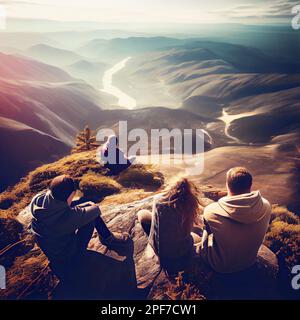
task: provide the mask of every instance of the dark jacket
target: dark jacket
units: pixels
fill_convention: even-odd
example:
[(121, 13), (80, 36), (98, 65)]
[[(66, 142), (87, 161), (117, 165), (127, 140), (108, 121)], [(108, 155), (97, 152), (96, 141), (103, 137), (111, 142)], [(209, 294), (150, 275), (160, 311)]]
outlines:
[(36, 236), (37, 242), (50, 261), (55, 262), (65, 262), (70, 261), (78, 251), (78, 247), (76, 235), (76, 230), (93, 221), (96, 217), (100, 215), (100, 210), (98, 206), (91, 206), (84, 208), (77, 206), (72, 208), (65, 202), (54, 199), (50, 191), (44, 191), (44, 192), (37, 194), (33, 199), (30, 206), (33, 217), (31, 226), (33, 231)]

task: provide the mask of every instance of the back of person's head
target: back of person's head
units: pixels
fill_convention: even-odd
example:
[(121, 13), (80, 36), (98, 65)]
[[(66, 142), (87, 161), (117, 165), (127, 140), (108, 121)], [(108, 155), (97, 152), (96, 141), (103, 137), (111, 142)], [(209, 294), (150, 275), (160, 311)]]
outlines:
[(179, 181), (166, 193), (162, 199), (162, 203), (167, 205), (171, 207), (179, 213), (182, 217), (182, 227), (187, 231), (191, 231), (192, 226), (199, 211), (199, 204), (198, 193), (197, 189), (194, 184), (190, 182), (185, 178)]
[(49, 188), (53, 197), (58, 200), (64, 201), (66, 202), (72, 193), (77, 190), (77, 185), (76, 183), (70, 176), (66, 175), (62, 175), (55, 177), (51, 182)]
[(252, 176), (251, 174), (246, 168), (242, 167), (234, 167), (227, 172), (227, 186), (232, 195), (237, 195), (251, 192), (252, 182)]
[(118, 139), (116, 135), (112, 135), (108, 137), (107, 144), (110, 146), (116, 146), (118, 143)]

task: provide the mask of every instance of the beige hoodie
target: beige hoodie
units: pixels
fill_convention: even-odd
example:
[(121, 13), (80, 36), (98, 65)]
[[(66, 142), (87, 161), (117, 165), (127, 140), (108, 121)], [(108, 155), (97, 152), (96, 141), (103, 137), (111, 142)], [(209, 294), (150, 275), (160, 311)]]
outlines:
[(212, 204), (205, 208), (204, 215), (204, 219), (206, 223), (206, 229), (203, 235), (201, 249), (201, 253), (206, 261), (215, 271), (223, 273), (229, 273), (243, 270), (254, 264), (259, 248), (263, 241), (269, 224), (271, 212), (271, 207), (268, 201), (262, 197), (259, 191), (255, 191), (247, 194), (221, 198), (218, 202)]

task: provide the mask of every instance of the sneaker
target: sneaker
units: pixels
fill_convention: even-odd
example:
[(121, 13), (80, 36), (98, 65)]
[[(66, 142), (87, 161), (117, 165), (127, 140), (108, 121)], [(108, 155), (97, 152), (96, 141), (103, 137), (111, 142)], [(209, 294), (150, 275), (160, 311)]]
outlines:
[(102, 244), (106, 246), (110, 249), (117, 249), (127, 244), (130, 239), (130, 237), (128, 233), (112, 233), (108, 238), (104, 239), (100, 239)]

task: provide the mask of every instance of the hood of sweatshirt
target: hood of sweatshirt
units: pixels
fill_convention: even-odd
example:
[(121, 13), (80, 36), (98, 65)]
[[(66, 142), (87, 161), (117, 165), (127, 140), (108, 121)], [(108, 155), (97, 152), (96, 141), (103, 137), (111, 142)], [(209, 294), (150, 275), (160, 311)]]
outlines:
[(60, 219), (61, 216), (69, 206), (68, 206), (67, 202), (59, 201), (61, 200), (54, 199), (50, 191), (49, 190), (40, 193), (35, 196), (32, 201), (30, 206), (33, 217), (32, 224), (33, 231), (38, 231), (42, 227), (48, 226), (53, 224)]
[(224, 212), (222, 215), (230, 218), (240, 223), (249, 224), (257, 222), (264, 218), (267, 213), (268, 215), (268, 210), (269, 206), (265, 206), (267, 201), (263, 199), (259, 191), (255, 191), (250, 193), (233, 196), (228, 196), (221, 198), (218, 202), (220, 206)]

